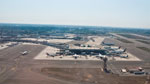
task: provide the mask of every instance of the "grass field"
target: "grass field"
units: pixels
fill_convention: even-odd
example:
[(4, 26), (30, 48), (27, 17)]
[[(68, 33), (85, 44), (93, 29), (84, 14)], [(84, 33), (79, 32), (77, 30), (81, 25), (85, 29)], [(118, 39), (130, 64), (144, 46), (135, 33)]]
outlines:
[(148, 40), (147, 38), (142, 37), (134, 35), (128, 34), (118, 34), (118, 35), (129, 38), (133, 39), (137, 39)]
[(124, 43), (134, 43), (130, 41), (125, 39), (119, 38), (116, 39)]
[(150, 53), (150, 49), (145, 47), (136, 47), (138, 48), (145, 51)]
[(69, 81), (70, 83), (85, 84), (144, 84), (146, 78), (143, 76), (139, 76), (135, 77), (131, 76), (126, 76), (124, 77), (113, 74), (107, 74), (101, 71), (100, 69), (96, 68), (42, 68), (41, 70), (41, 74), (42, 73), (48, 76), (49, 77), (51, 77), (65, 81)]
[(145, 44), (150, 44), (150, 41), (140, 40), (135, 40), (141, 42)]

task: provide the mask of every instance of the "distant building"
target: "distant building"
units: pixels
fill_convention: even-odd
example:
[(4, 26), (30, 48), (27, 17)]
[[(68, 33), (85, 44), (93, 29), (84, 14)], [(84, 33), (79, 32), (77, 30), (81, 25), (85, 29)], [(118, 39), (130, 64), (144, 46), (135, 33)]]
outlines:
[(90, 46), (91, 47), (87, 46), (78, 46), (70, 45), (68, 49), (69, 51), (75, 54), (83, 54), (84, 51), (84, 54), (92, 55), (93, 54), (99, 54), (99, 53), (103, 55), (107, 54), (106, 53), (106, 50), (101, 48), (103, 47), (102, 46), (98, 46), (94, 47)]

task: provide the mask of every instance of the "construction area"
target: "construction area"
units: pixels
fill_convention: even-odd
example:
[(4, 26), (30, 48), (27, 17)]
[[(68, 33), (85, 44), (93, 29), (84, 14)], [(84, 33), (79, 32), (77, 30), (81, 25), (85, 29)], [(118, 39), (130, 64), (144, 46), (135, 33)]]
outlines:
[(150, 45), (139, 42), (134, 39), (124, 37), (118, 34), (111, 33), (112, 36), (82, 36), (86, 39), (80, 41), (69, 38), (74, 38), (77, 36), (70, 34), (66, 34), (67, 38), (60, 39), (50, 38), (52, 39), (44, 38), (23, 38), (19, 40), (8, 41), (0, 44), (0, 84), (57, 84), (150, 84), (150, 59), (149, 55), (150, 53), (135, 47), (144, 46), (150, 48)]

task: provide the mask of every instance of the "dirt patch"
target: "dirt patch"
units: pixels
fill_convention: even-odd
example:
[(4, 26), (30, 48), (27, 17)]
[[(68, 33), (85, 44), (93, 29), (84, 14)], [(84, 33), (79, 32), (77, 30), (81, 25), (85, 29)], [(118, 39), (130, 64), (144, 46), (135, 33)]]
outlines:
[(138, 48), (145, 51), (150, 53), (150, 49), (145, 47), (136, 47)]
[(116, 39), (124, 43), (134, 43), (130, 41), (122, 38), (118, 38)]
[(100, 69), (96, 68), (91, 69), (93, 68), (42, 68), (41, 70), (41, 74), (42, 73), (50, 77), (55, 77), (55, 78), (67, 81), (77, 82), (80, 83), (78, 82), (85, 84), (92, 84), (90, 83), (94, 84), (92, 83), (97, 84), (143, 84), (145, 82), (146, 78), (147, 77), (141, 76), (135, 77), (129, 76), (131, 77), (124, 76), (120, 76), (113, 74), (109, 74), (102, 72)]
[(129, 34), (117, 34), (128, 38), (134, 39), (138, 39), (147, 40), (149, 39), (142, 37), (138, 36), (131, 34), (133, 35)]
[(135, 40), (145, 44), (150, 44), (150, 41), (140, 40)]

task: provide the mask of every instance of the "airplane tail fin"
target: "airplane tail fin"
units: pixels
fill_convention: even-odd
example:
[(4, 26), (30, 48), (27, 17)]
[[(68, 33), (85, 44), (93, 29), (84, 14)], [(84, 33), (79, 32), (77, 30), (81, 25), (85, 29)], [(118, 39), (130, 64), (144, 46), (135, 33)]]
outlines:
[(125, 47), (124, 51), (125, 53), (127, 49)]
[(121, 47), (122, 46), (119, 46), (119, 50)]

